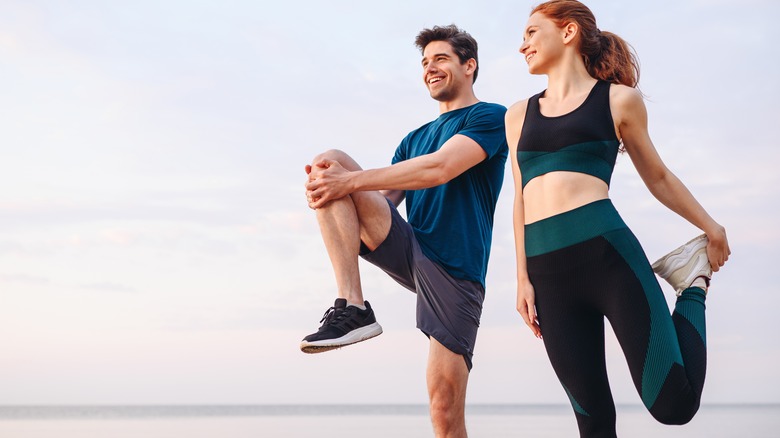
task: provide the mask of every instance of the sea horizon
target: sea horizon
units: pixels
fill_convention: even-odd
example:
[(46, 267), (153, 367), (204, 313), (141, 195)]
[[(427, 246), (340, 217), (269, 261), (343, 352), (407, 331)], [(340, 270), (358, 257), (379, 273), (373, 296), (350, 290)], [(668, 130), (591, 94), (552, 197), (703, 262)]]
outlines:
[[(277, 416), (357, 416), (428, 415), (428, 405), (421, 403), (336, 403), (332, 404), (312, 403), (175, 403), (123, 403), (121, 404), (0, 404), (0, 420), (31, 419), (80, 419), (210, 417)], [(467, 403), (465, 415), (530, 415), (559, 414), (571, 411), (571, 405), (556, 403)], [(700, 410), (706, 411), (723, 410), (776, 410), (780, 416), (780, 403), (749, 402), (751, 403), (702, 403)], [(643, 405), (636, 403), (616, 403), (616, 410), (625, 412), (646, 411)]]
[[(431, 438), (433, 434), (426, 404), (219, 404), (31, 405), (0, 405), (0, 437), (9, 438), (132, 438), (140, 436), (158, 438), (206, 438), (228, 436), (232, 438), (341, 438), (345, 436), (363, 436), (371, 438)], [(739, 404), (704, 404), (692, 422), (684, 426), (666, 426), (656, 422), (641, 404), (617, 404), (617, 427), (619, 436), (635, 438), (654, 438), (660, 436), (672, 438), (728, 438), (739, 436), (754, 438), (775, 438), (780, 430), (780, 403), (743, 403)], [(501, 404), (474, 403), (466, 405), (466, 422), (470, 438), (503, 438), (522, 437), (565, 438), (577, 436), (576, 418), (570, 405), (562, 404)]]

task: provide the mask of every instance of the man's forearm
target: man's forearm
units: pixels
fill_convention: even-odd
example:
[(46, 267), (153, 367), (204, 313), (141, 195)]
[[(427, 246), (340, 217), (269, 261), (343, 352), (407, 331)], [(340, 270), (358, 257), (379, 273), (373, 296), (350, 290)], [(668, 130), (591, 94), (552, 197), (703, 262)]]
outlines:
[(351, 191), (396, 190), (403, 191), (425, 189), (443, 184), (450, 180), (445, 167), (432, 156), (423, 156), (411, 160), (405, 161), (383, 168), (355, 171), (350, 174)]

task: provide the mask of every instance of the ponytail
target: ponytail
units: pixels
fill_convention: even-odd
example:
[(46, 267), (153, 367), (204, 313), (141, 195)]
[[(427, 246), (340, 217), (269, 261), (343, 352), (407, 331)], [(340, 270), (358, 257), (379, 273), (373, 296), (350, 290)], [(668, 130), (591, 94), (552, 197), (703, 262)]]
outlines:
[(535, 7), (531, 14), (539, 12), (551, 19), (560, 27), (572, 22), (576, 23), (579, 28), (578, 48), (582, 56), (589, 74), (595, 78), (617, 84), (621, 84), (634, 88), (638, 86), (640, 69), (638, 59), (634, 50), (627, 42), (614, 33), (601, 31), (597, 28), (595, 17), (588, 7), (576, 0), (551, 0)]
[(597, 30), (599, 46), (593, 55), (582, 54), (589, 74), (598, 79), (635, 88), (639, 81), (639, 63), (635, 51), (626, 41), (614, 33)]

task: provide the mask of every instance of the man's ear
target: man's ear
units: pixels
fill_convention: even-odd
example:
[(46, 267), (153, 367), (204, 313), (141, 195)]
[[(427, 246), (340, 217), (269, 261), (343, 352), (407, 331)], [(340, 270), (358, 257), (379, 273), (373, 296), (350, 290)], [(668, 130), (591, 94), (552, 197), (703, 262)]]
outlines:
[(476, 69), (477, 65), (477, 61), (473, 58), (469, 58), (465, 63), (467, 68), (468, 73), (469, 73), (473, 74)]

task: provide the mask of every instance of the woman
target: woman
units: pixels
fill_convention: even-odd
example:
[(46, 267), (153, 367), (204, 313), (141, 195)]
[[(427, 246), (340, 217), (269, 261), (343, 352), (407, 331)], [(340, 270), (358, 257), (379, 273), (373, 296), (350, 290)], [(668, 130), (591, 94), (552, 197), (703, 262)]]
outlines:
[[(627, 43), (614, 34), (598, 30), (592, 11), (575, 0), (555, 0), (538, 5), (531, 13), (520, 50), (528, 64), (529, 73), (548, 75), (548, 89), (511, 107), (506, 116), (506, 128), (516, 190), (514, 212), (518, 280), (517, 305), (523, 319), (537, 337), (543, 336), (550, 361), (572, 404), (582, 437), (615, 437), (615, 410), (607, 378), (604, 354), (604, 317), (608, 318), (626, 356), (635, 385), (646, 407), (657, 420), (667, 424), (685, 424), (698, 410), (706, 367), (704, 303), (711, 272), (720, 270), (730, 254), (725, 229), (712, 219), (686, 188), (663, 164), (648, 135), (646, 110), (641, 93), (636, 89), (639, 73), (638, 63)], [(610, 179), (621, 144), (650, 191), (663, 204), (705, 232), (663, 258), (651, 267), (638, 241), (624, 223), (607, 196)], [(675, 286), (679, 297), (671, 315), (652, 269)]]

